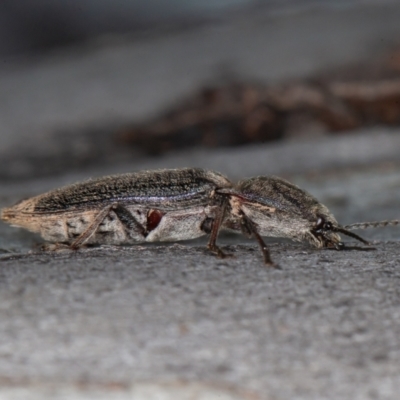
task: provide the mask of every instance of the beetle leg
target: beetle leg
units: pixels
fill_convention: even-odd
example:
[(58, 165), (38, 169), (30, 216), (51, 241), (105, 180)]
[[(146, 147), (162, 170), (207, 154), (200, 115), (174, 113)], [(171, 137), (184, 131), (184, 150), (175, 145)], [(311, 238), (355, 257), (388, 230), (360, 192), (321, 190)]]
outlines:
[(133, 231), (138, 233), (145, 238), (147, 234), (146, 230), (135, 218), (129, 210), (125, 209), (127, 208), (120, 204), (114, 204), (111, 208), (115, 213), (122, 224), (127, 231), (128, 232)]
[(105, 218), (109, 213), (113, 206), (113, 205), (106, 207), (99, 211), (99, 212), (92, 222), (87, 228), (70, 246), (70, 248), (75, 250), (85, 244), (96, 231)]
[(226, 201), (223, 201), (223, 204), (219, 207), (214, 220), (211, 228), (210, 239), (208, 245), (208, 249), (219, 257), (223, 258), (231, 256), (230, 254), (226, 254), (216, 245), (216, 241), (225, 215), (226, 207)]
[(269, 251), (264, 241), (261, 236), (258, 232), (254, 223), (242, 212), (240, 219), (241, 226), (242, 232), (246, 235), (253, 235), (259, 244), (262, 252), (265, 264), (271, 267), (278, 267), (271, 259)]
[(146, 236), (146, 232), (142, 225), (140, 224), (126, 208), (120, 204), (113, 204), (102, 209), (97, 215), (92, 222), (88, 227), (70, 246), (73, 249), (77, 249), (86, 243), (90, 238), (97, 230), (99, 226), (107, 216), (110, 211), (114, 211), (121, 223), (126, 228), (127, 232), (132, 231), (138, 232), (140, 234), (144, 237)]

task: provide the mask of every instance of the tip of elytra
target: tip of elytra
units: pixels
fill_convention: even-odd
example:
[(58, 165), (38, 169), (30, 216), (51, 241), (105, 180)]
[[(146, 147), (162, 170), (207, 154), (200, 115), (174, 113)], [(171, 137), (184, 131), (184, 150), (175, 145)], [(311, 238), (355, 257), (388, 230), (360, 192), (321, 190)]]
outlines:
[(0, 220), (7, 222), (10, 222), (16, 219), (17, 217), (18, 211), (16, 211), (14, 207), (8, 207), (0, 210)]
[(14, 217), (15, 217), (15, 213), (10, 210), (12, 209), (8, 208), (4, 208), (0, 210), (0, 219), (4, 221), (8, 221)]
[(22, 200), (13, 205), (9, 207), (4, 208), (0, 210), (0, 219), (6, 222), (11, 223), (17, 220), (25, 219), (24, 218), (25, 213), (30, 213), (34, 205), (30, 199), (26, 200)]

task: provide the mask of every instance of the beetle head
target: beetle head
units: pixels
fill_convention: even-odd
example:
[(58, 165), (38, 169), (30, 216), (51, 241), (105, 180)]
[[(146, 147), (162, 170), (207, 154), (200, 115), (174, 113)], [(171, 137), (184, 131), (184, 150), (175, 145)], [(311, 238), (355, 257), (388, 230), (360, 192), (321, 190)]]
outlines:
[(314, 227), (311, 231), (312, 236), (317, 242), (319, 247), (336, 248), (334, 249), (340, 250), (344, 249), (345, 245), (341, 240), (339, 233), (346, 235), (355, 239), (369, 246), (369, 242), (359, 236), (337, 224), (328, 220), (328, 219), (323, 216), (319, 215), (316, 223)]

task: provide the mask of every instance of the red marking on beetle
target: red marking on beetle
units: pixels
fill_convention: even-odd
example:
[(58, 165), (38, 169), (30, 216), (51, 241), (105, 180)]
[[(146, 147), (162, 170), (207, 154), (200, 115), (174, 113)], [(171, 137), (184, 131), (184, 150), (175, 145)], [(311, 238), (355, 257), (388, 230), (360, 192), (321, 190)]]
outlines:
[(161, 211), (157, 210), (150, 210), (147, 215), (147, 224), (146, 228), (147, 232), (150, 232), (156, 228), (159, 224), (164, 214)]

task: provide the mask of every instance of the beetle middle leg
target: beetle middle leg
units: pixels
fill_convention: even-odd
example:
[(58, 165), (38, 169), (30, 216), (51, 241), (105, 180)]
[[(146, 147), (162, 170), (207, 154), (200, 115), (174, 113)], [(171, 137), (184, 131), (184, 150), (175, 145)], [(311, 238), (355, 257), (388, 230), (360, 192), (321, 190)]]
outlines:
[(208, 245), (208, 249), (219, 257), (222, 258), (230, 257), (233, 255), (224, 253), (216, 244), (217, 237), (222, 225), (223, 219), (224, 219), (227, 205), (225, 199), (222, 205), (217, 210), (216, 215), (211, 227), (210, 238)]
[(244, 234), (249, 237), (254, 236), (257, 241), (258, 242), (262, 252), (265, 264), (272, 267), (278, 267), (271, 259), (269, 251), (264, 241), (261, 236), (258, 232), (256, 227), (254, 223), (242, 212), (240, 216), (240, 221), (241, 229)]

